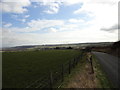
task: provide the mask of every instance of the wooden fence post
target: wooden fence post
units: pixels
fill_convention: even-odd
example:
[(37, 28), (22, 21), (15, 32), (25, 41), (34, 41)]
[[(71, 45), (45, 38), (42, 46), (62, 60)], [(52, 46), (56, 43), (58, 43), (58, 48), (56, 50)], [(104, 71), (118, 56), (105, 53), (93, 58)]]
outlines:
[(80, 55), (77, 59), (77, 63), (78, 63), (80, 59)]
[(71, 72), (71, 59), (69, 62), (69, 75)]
[(94, 73), (92, 61), (92, 56), (90, 57), (91, 69), (91, 73)]
[(73, 69), (75, 66), (75, 57), (73, 60)]
[(77, 65), (77, 58), (75, 58), (75, 65)]
[(80, 57), (79, 55), (77, 62), (80, 62), (78, 61), (82, 59)]
[(52, 72), (50, 72), (50, 88), (54, 87), (53, 86), (53, 79)]
[(76, 59), (76, 64), (78, 64), (78, 60), (79, 58)]
[(62, 63), (62, 74), (61, 72), (62, 76), (62, 83), (64, 80), (64, 67)]

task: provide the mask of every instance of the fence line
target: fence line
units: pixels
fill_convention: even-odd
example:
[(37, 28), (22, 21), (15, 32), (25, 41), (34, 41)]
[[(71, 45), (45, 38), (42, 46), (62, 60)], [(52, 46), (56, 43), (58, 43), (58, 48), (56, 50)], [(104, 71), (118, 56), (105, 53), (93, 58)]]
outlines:
[(57, 69), (56, 71), (51, 71), (50, 70), (49, 75), (44, 76), (35, 81), (26, 87), (27, 88), (48, 88), (59, 87), (60, 86), (59, 82), (60, 83), (64, 81), (64, 76), (70, 74), (72, 69), (75, 67), (82, 58), (83, 54), (83, 52), (79, 55), (81, 56), (78, 56), (75, 58), (71, 60), (68, 61), (70, 62), (67, 62), (61, 65), (60, 69), (59, 67), (60, 70)]

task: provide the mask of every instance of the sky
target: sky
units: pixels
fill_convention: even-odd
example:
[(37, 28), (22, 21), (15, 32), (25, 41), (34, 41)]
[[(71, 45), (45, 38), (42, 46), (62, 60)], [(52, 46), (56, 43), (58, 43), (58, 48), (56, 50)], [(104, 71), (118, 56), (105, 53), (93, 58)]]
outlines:
[(118, 0), (1, 0), (0, 5), (1, 19), (2, 21), (0, 27), (0, 43), (2, 43), (0, 47), (9, 47), (25, 45), (35, 45), (56, 44), (63, 44), (76, 43), (97, 42), (109, 42), (118, 41)]

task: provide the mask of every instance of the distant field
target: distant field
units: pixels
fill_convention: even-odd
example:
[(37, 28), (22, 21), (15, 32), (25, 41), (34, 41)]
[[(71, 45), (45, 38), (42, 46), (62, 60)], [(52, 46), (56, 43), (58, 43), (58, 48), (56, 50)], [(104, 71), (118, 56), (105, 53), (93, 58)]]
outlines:
[(33, 81), (41, 77), (46, 74), (51, 70), (53, 70), (59, 68), (60, 65), (70, 60), (79, 55), (80, 55), (80, 51), (74, 50), (46, 50), (44, 51), (30, 51), (14, 52), (3, 52), (2, 61), (2, 65), (3, 73), (2, 71), (3, 78), (2, 80), (3, 88), (18, 88), (23, 87), (23, 88), (31, 81)]

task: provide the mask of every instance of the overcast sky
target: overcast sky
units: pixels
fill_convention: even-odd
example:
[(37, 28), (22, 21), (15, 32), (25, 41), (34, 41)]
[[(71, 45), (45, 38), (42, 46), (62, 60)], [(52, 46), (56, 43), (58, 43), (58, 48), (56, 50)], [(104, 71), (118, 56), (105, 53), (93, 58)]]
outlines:
[[(2, 4), (2, 8), (0, 12), (2, 12), (2, 26), (0, 26), (0, 35), (2, 46), (4, 47), (20, 45), (32, 45), (53, 44), (62, 44), (73, 43), (94, 42), (102, 42), (117, 41), (118, 39), (118, 31), (117, 27), (118, 21), (118, 0), (2, 0), (2, 2), (0, 2), (0, 7)], [(2, 38), (1, 36), (2, 33)]]

